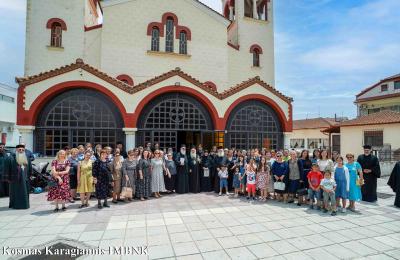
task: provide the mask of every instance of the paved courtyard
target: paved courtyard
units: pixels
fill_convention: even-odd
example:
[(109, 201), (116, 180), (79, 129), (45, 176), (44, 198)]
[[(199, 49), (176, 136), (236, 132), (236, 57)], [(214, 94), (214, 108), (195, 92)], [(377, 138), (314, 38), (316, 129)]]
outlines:
[[(91, 207), (84, 209), (78, 209), (78, 203), (70, 205), (67, 212), (53, 214), (52, 210), (53, 206), (45, 201), (45, 194), (31, 195), (31, 209), (22, 211), (8, 210), (8, 198), (0, 198), (0, 249), (4, 246), (30, 248), (41, 246), (58, 239), (67, 239), (85, 246), (92, 246), (104, 248), (111, 246), (148, 246), (149, 258), (190, 259), (258, 259), (264, 258), (283, 259), (357, 259), (361, 258), (374, 259), (400, 259), (400, 210), (393, 207), (393, 197), (382, 199), (376, 204), (358, 204), (359, 213), (340, 213), (334, 217), (306, 207), (299, 207), (295, 204), (286, 205), (276, 202), (258, 203), (225, 196), (219, 197), (212, 193), (173, 195), (144, 202), (139, 202), (112, 204), (111, 208), (99, 210), (95, 207), (95, 201), (91, 201)], [(82, 257), (82, 259), (147, 259), (147, 256), (107, 256), (96, 256)], [(386, 180), (380, 180), (379, 191), (383, 193), (392, 194), (385, 184)], [(9, 256), (0, 255), (0, 259), (7, 259)]]

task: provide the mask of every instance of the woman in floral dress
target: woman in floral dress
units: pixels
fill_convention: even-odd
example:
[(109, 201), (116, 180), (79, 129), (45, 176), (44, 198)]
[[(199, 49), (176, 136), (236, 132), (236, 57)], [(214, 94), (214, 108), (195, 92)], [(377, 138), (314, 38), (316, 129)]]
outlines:
[[(106, 150), (103, 149), (100, 153), (100, 159), (94, 162), (93, 165), (93, 171), (92, 169), (94, 179), (96, 192), (96, 196), (98, 200), (98, 208), (100, 209), (104, 207), (109, 207), (108, 202), (107, 204), (107, 199), (109, 192), (109, 186), (111, 182), (112, 184), (112, 175), (108, 165), (109, 164), (107, 158), (108, 155)], [(104, 201), (103, 205), (101, 204), (101, 200), (105, 200)]]
[(268, 193), (268, 189), (270, 177), (270, 167), (269, 167), (265, 157), (262, 157), (258, 166), (257, 173), (257, 178), (256, 182), (257, 186), (257, 189), (259, 189), (261, 193), (260, 197), (261, 201), (266, 201)]
[(148, 150), (144, 150), (146, 151), (143, 151), (142, 157), (139, 161), (138, 168), (138, 180), (136, 192), (137, 197), (142, 201), (149, 198), (151, 194), (151, 163), (149, 157), (150, 157), (150, 153)]
[(62, 210), (64, 211), (66, 210), (65, 203), (70, 200), (71, 196), (70, 191), (69, 179), (70, 163), (66, 157), (66, 153), (64, 150), (60, 150), (57, 154), (56, 159), (52, 163), (52, 170), (51, 172), (53, 177), (57, 183), (54, 187), (50, 187), (48, 194), (48, 201), (55, 201), (56, 207), (53, 212), (59, 212), (59, 203), (63, 204), (62, 205)]

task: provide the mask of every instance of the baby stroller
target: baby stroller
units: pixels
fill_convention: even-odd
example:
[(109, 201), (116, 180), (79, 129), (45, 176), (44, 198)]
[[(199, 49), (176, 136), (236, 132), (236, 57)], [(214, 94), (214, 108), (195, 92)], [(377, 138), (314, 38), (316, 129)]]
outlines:
[(44, 191), (45, 189), (48, 185), (49, 181), (51, 181), (52, 177), (51, 178), (50, 170), (47, 170), (49, 163), (47, 162), (41, 162), (37, 164), (32, 164), (32, 174), (30, 177), (30, 182), (31, 192), (35, 192), (36, 193), (40, 191)]

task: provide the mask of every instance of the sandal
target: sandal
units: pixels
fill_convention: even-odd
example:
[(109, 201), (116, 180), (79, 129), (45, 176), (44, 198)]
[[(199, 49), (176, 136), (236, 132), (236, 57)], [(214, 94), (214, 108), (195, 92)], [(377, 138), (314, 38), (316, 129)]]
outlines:
[(87, 206), (85, 204), (81, 204), (79, 207), (79, 208), (83, 208)]
[(66, 207), (62, 207), (62, 211), (66, 211), (67, 208)]
[(59, 212), (59, 208), (56, 208), (52, 211), (56, 213)]

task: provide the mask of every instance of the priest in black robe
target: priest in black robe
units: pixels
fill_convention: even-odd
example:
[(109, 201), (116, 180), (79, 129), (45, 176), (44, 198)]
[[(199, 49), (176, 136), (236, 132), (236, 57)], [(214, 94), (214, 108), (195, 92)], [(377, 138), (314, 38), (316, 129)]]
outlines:
[(357, 161), (361, 166), (363, 170), (363, 176), (365, 184), (361, 186), (362, 200), (368, 202), (373, 202), (377, 201), (377, 178), (380, 178), (381, 172), (378, 158), (371, 154), (371, 145), (364, 145), (364, 154), (358, 157)]
[(4, 143), (0, 143), (0, 197), (4, 197), (8, 196), (9, 192), (8, 190), (9, 190), (8, 186), (9, 186), (8, 182), (6, 181), (6, 177), (9, 173), (10, 169), (10, 158), (9, 154), (6, 153), (5, 149), (5, 145)]
[(200, 172), (201, 170), (200, 166), (201, 160), (198, 154), (197, 153), (195, 148), (192, 148), (190, 152), (189, 161), (189, 192), (194, 193), (198, 193), (201, 191), (200, 180)]
[(201, 158), (201, 191), (205, 192), (209, 192), (212, 191), (211, 178), (211, 169), (213, 164), (212, 161), (212, 157), (209, 155), (208, 150), (204, 150), (204, 152)]
[(222, 165), (226, 165), (227, 163), (227, 158), (222, 147), (218, 147), (218, 153), (214, 161), (215, 172), (214, 181), (214, 192), (219, 193), (220, 191), (220, 179), (218, 173)]
[(189, 192), (189, 175), (188, 177), (189, 172), (189, 168), (188, 164), (189, 162), (186, 153), (186, 146), (182, 145), (180, 152), (177, 153), (175, 157), (175, 161), (177, 170), (177, 177), (176, 175), (177, 181), (176, 192), (180, 194), (187, 193)]
[(11, 167), (7, 179), (10, 183), (9, 190), (9, 197), (10, 201), (9, 204), (9, 208), (18, 209), (28, 209), (30, 206), (29, 200), (30, 184), (29, 180), (32, 172), (31, 160), (27, 156), (25, 152), (25, 147), (22, 145), (17, 145), (16, 147), (17, 149), (16, 154), (11, 156)]
[(233, 151), (231, 150), (229, 150), (227, 156), (227, 160), (228, 178), (228, 191), (233, 191), (233, 178), (235, 169), (235, 165), (236, 161), (233, 155)]
[(393, 192), (395, 192), (396, 195), (394, 204), (395, 206), (400, 208), (400, 161), (396, 163), (393, 169), (389, 179), (388, 181), (388, 185), (392, 188)]

